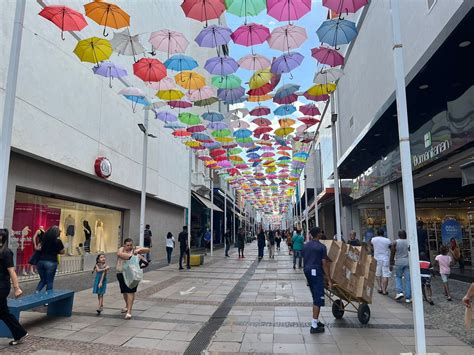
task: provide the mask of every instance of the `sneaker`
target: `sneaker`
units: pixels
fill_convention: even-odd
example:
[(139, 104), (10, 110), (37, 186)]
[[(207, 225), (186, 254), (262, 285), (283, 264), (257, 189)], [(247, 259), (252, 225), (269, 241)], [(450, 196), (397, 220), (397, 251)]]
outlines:
[(121, 313), (127, 313), (128, 309), (126, 308), (122, 308), (121, 311)]
[(410, 304), (412, 302), (411, 299), (407, 299), (404, 301), (408, 304)]
[(316, 328), (310, 327), (310, 334), (324, 333), (325, 332), (325, 328), (323, 327), (319, 327), (319, 326)]
[(21, 344), (24, 340), (28, 338), (29, 334), (27, 332), (24, 336), (19, 339), (15, 340), (9, 342), (9, 345), (13, 346)]
[(317, 323), (318, 329), (320, 327), (324, 328), (325, 326), (326, 325), (318, 321)]
[(447, 301), (452, 301), (452, 299), (453, 298), (449, 297), (448, 296)]
[(183, 270), (185, 268), (181, 267), (180, 266), (179, 270)]
[(129, 313), (127, 313), (124, 318), (126, 320), (130, 320), (132, 317), (133, 316)]
[(397, 293), (395, 297), (395, 301), (396, 299), (397, 301), (401, 299), (402, 297), (403, 299), (404, 294), (402, 293)]
[(428, 301), (431, 306), (435, 305), (433, 304), (435, 303), (431, 300)]
[(295, 270), (296, 269), (296, 265), (293, 265), (293, 269)]

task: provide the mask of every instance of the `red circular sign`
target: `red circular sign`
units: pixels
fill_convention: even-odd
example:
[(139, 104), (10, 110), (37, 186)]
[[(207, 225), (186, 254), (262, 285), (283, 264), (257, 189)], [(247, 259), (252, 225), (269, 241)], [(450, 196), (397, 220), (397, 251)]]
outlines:
[(112, 172), (112, 167), (111, 163), (108, 158), (104, 157), (98, 157), (95, 161), (95, 162), (94, 166), (96, 175), (102, 178), (106, 179), (110, 177)]

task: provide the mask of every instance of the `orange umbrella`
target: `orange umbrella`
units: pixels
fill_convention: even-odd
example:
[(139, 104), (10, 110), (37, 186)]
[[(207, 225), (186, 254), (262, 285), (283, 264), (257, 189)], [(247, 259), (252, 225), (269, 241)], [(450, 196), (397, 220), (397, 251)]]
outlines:
[(266, 101), (272, 99), (272, 96), (270, 95), (262, 95), (258, 96), (248, 96), (248, 97), (247, 101), (252, 102), (261, 102)]
[(206, 82), (204, 77), (198, 73), (193, 71), (183, 71), (181, 72), (175, 76), (175, 82), (180, 86), (188, 90), (194, 90), (199, 89), (205, 86)]
[(84, 5), (86, 15), (100, 25), (104, 26), (103, 34), (106, 38), (109, 34), (106, 32), (106, 28), (109, 27), (117, 29), (130, 26), (130, 16), (123, 10), (119, 6), (102, 1), (95, 1)]

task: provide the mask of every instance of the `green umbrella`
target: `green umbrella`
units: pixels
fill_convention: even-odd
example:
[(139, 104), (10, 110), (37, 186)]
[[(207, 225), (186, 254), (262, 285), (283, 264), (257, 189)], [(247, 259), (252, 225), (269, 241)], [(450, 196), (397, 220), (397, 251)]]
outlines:
[(232, 149), (231, 149), (227, 152), (231, 155), (235, 155), (238, 154), (242, 152), (242, 149), (240, 148), (234, 148)]
[(211, 105), (219, 101), (219, 99), (215, 97), (211, 97), (206, 99), (196, 101), (194, 102), (194, 106), (197, 106), (202, 107)]
[(253, 139), (250, 137), (247, 137), (243, 138), (236, 138), (236, 141), (240, 143), (249, 143), (253, 142)]
[(211, 78), (212, 85), (220, 89), (234, 89), (240, 87), (242, 80), (237, 76), (233, 74), (229, 74), (231, 75), (221, 76), (215, 76)]
[(217, 138), (222, 137), (226, 137), (231, 135), (232, 134), (231, 130), (227, 129), (219, 129), (221, 130), (216, 130), (211, 133), (211, 135)]
[(253, 16), (257, 15), (266, 8), (266, 0), (225, 0), (225, 5), (228, 12), (240, 17)]
[(178, 116), (179, 121), (188, 125), (196, 125), (202, 122), (199, 116), (198, 115), (186, 112), (184, 113), (180, 113)]

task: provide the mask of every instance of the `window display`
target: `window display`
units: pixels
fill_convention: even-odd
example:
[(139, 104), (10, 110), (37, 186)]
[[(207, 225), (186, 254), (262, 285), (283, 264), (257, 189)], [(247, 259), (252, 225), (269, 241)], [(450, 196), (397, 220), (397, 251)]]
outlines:
[(29, 268), (28, 261), (34, 251), (33, 237), (38, 230), (45, 230), (54, 225), (58, 225), (61, 231), (61, 239), (65, 246), (67, 255), (72, 256), (83, 255), (84, 253), (115, 252), (121, 240), (121, 230), (122, 212), (116, 210), (99, 207), (82, 203), (64, 200), (16, 191), (12, 225), (13, 231), (9, 246), (13, 250), (20, 275), (27, 274)]

